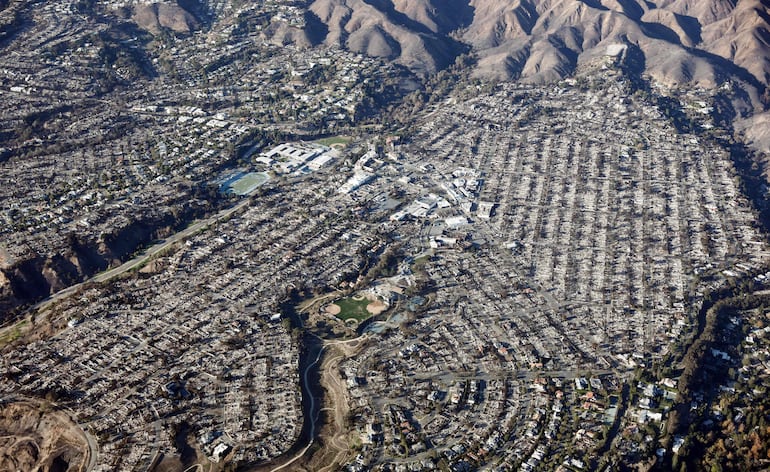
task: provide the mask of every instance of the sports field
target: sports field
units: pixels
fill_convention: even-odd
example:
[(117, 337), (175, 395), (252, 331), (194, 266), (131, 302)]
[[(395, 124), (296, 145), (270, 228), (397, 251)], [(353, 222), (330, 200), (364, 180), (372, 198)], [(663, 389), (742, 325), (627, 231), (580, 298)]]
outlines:
[(370, 301), (364, 297), (359, 296), (355, 296), (338, 300), (334, 303), (340, 307), (340, 312), (336, 316), (344, 321), (350, 319), (354, 319), (361, 321), (373, 316), (366, 308)]
[(388, 306), (384, 301), (375, 296), (359, 294), (344, 298), (339, 299), (325, 307), (326, 313), (333, 315), (344, 321), (353, 320), (362, 321), (379, 314), (387, 310)]
[(226, 184), (225, 192), (240, 195), (245, 195), (251, 192), (255, 189), (269, 180), (269, 176), (265, 173), (257, 173), (251, 172), (243, 175), (231, 182)]
[(352, 141), (352, 137), (340, 136), (334, 136), (332, 137), (325, 138), (315, 141), (315, 142), (319, 144), (331, 147), (343, 146), (346, 145)]

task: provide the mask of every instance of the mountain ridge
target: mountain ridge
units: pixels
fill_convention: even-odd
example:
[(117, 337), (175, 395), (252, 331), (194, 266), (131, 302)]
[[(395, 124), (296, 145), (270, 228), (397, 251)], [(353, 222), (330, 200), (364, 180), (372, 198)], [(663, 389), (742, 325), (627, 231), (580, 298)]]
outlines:
[(644, 69), (639, 72), (666, 86), (686, 85), (708, 88), (737, 86), (744, 89), (736, 105), (737, 115), (745, 116), (765, 109), (760, 99), (770, 81), (770, 12), (767, 2), (760, 0), (711, 0), (707, 1), (681, 0), (644, 1), (632, 0), (517, 0), (502, 2), (491, 0), (457, 0), (445, 3), (429, 0), (313, 0), (308, 7), (329, 29), (323, 43), (345, 47), (353, 51), (394, 60), (423, 75), (430, 74), (447, 66), (456, 56), (470, 48), (478, 57), (474, 77), (542, 83), (562, 79), (574, 73), (578, 66), (602, 55), (609, 44), (620, 43), (639, 47), (645, 59)]

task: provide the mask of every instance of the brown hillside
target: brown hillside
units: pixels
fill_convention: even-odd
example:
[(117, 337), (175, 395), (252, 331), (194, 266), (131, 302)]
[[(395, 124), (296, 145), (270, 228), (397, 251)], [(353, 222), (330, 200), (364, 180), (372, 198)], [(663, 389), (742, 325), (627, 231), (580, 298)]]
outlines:
[(159, 33), (163, 28), (168, 29), (177, 33), (188, 34), (198, 27), (198, 23), (194, 16), (176, 3), (153, 3), (151, 4), (140, 4), (135, 7), (132, 19), (142, 28), (155, 34)]
[(604, 54), (609, 45), (620, 43), (637, 46), (645, 58), (642, 72), (667, 85), (689, 84), (705, 87), (716, 87), (728, 81), (746, 89), (740, 94), (757, 110), (760, 106), (758, 98), (770, 80), (770, 15), (767, 4), (761, 0), (660, 0), (654, 1), (632, 0), (456, 0), (444, 2), (432, 0), (316, 0), (309, 7), (329, 29), (324, 42), (371, 55), (393, 59), (419, 72), (429, 73), (445, 66), (463, 50), (462, 43), (473, 48), (479, 59), (475, 74), (481, 77), (546, 82), (569, 76), (582, 63)]

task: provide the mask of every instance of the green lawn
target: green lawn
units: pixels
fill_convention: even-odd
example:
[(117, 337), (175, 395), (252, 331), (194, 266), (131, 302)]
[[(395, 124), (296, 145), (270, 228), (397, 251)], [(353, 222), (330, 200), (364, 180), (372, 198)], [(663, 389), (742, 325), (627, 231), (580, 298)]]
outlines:
[(22, 330), (26, 328), (28, 324), (28, 321), (22, 320), (12, 327), (9, 327), (7, 331), (0, 337), (0, 346), (3, 346), (18, 339), (22, 334)]
[(265, 173), (248, 173), (229, 186), (230, 188), (235, 195), (244, 195), (250, 192), (267, 181), (269, 178)]
[(351, 319), (355, 319), (361, 321), (368, 319), (372, 315), (366, 310), (366, 306), (371, 302), (365, 298), (361, 300), (356, 300), (351, 297), (338, 300), (334, 303), (341, 307), (340, 313), (336, 316), (344, 321)]
[(421, 270), (422, 270), (423, 266), (430, 260), (430, 255), (426, 254), (425, 254), (413, 260), (411, 269), (414, 272)]
[(352, 141), (352, 138), (343, 136), (334, 136), (332, 137), (324, 138), (314, 142), (327, 146), (331, 146), (335, 144), (341, 144), (346, 145)]

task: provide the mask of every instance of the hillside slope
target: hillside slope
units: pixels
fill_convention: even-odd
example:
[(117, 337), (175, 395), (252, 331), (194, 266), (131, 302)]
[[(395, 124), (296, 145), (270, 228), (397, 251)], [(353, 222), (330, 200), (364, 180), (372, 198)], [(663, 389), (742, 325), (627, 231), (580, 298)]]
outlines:
[(621, 43), (638, 47), (644, 58), (641, 71), (663, 85), (686, 84), (708, 88), (739, 83), (742, 106), (738, 114), (761, 108), (760, 97), (770, 79), (770, 17), (768, 2), (761, 0), (655, 0), (583, 0), (455, 0), (447, 2), (430, 0), (314, 0), (309, 8), (329, 28), (324, 43), (342, 46), (358, 52), (393, 59), (419, 72), (430, 73), (445, 66), (469, 44), (479, 57), (475, 74), (480, 77), (543, 83), (568, 76), (581, 64), (605, 54), (609, 45)]

